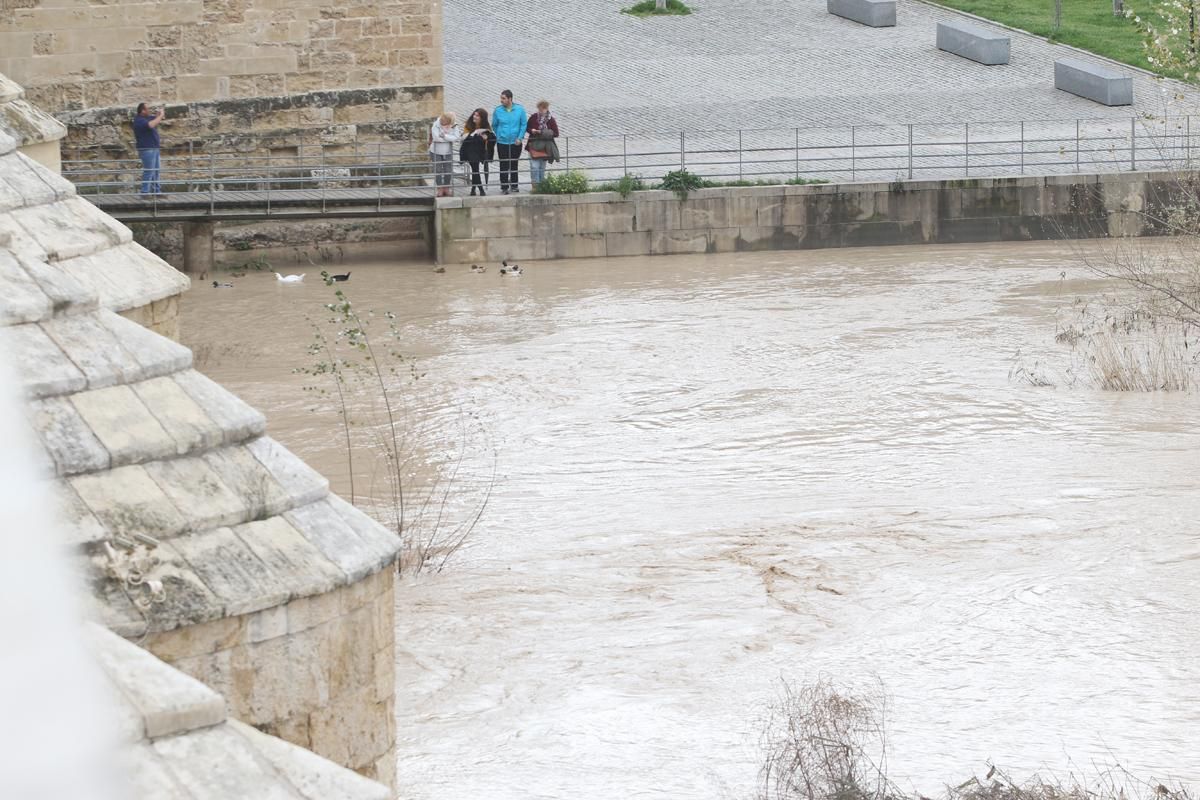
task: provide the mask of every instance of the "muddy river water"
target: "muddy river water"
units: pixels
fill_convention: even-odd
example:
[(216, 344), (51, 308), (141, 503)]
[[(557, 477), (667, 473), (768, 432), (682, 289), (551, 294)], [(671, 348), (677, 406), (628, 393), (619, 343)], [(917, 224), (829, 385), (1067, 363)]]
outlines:
[[(760, 719), (781, 683), (826, 675), (850, 684), (881, 682), (888, 694), (889, 772), (902, 786), (932, 792), (984, 770), (989, 759), (1019, 775), (1119, 763), (1139, 776), (1200, 782), (1200, 398), (1196, 393), (1114, 394), (1084, 387), (1039, 387), (1010, 377), (1017, 351), (1053, 362), (1055, 312), (1095, 288), (1069, 248), (1044, 243), (574, 261), (531, 264), (519, 280), (453, 266), (439, 275), (427, 264), (354, 263), (346, 291), (359, 306), (395, 312), (402, 341), (426, 377), (404, 384), (410, 408), (450, 450), (464, 408), (495, 447), (496, 482), (490, 504), (468, 546), (443, 572), (404, 580), (397, 595), (397, 720), (400, 796), (421, 799), (746, 798), (758, 768)], [(184, 340), (199, 348), (203, 369), (268, 414), (271, 433), (348, 490), (336, 414), (303, 390), (309, 322), (331, 295), (311, 268), (303, 286), (281, 286), (267, 273), (233, 279), (234, 289), (193, 288), (184, 302)], [(465, 469), (487, 471), (482, 445)]]

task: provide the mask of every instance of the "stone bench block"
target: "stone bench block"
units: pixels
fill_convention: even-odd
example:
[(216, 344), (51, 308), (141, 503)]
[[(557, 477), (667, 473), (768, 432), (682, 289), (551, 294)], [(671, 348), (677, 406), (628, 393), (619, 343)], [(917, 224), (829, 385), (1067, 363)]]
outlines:
[(938, 49), (987, 65), (1008, 64), (1010, 55), (1010, 40), (1008, 36), (990, 31), (981, 27), (959, 21), (937, 22), (936, 43)]
[(872, 27), (890, 27), (896, 25), (896, 0), (827, 0), (827, 12)]
[(1055, 88), (1083, 97), (1108, 106), (1132, 105), (1133, 101), (1132, 78), (1112, 68), (1075, 58), (1063, 58), (1055, 61)]

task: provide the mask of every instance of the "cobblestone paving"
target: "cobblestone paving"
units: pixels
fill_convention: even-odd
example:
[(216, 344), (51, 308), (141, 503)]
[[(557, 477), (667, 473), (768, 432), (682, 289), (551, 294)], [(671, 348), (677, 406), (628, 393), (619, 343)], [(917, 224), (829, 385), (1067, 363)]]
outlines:
[[(955, 12), (913, 0), (899, 0), (897, 27), (873, 29), (826, 13), (824, 0), (704, 0), (693, 16), (640, 19), (617, 13), (622, 0), (574, 0), (560, 11), (534, 0), (448, 0), (445, 6), (445, 76), (448, 107), (461, 113), (480, 105), (491, 109), (506, 86), (530, 109), (540, 96), (550, 100), (567, 136), (771, 128), (770, 140), (790, 147), (797, 136), (807, 144), (850, 145), (850, 126), (892, 126), (856, 130), (857, 141), (905, 142), (909, 123), (923, 124), (914, 135), (919, 142), (959, 141), (963, 139), (962, 126), (929, 124), (1059, 120), (1055, 125), (1029, 125), (1026, 138), (1044, 140), (1039, 149), (1059, 156), (1028, 157), (1030, 171), (1073, 171), (1075, 120), (1083, 118), (1082, 133), (1102, 154), (1083, 153), (1081, 163), (1112, 168), (1138, 163), (1128, 144), (1130, 117), (1200, 112), (1200, 94), (1189, 90), (1181, 101), (1174, 97), (1179, 85), (1163, 84), (1133, 69), (1135, 107), (1111, 108), (1053, 89), (1053, 59), (1080, 53), (1025, 34), (1012, 32), (1010, 65), (986, 67), (935, 48), (936, 21), (964, 18)], [(962, 172), (962, 156), (955, 167), (951, 148), (933, 149), (915, 176)], [(971, 139), (1019, 140), (1017, 125), (972, 125)], [(574, 140), (575, 153), (604, 151), (619, 159), (622, 146), (617, 141)], [(842, 151), (800, 151), (814, 171)], [(677, 134), (650, 147), (643, 140), (640, 148), (678, 152)], [(1019, 172), (1017, 146), (1005, 146), (1014, 156), (992, 172)], [(903, 164), (878, 162), (875, 172), (895, 177)], [(1143, 156), (1163, 144), (1147, 139), (1136, 144)], [(1062, 160), (1061, 168), (1036, 169), (1039, 160)], [(737, 147), (732, 133), (712, 149)], [(1200, 147), (1199, 118), (1193, 144)]]

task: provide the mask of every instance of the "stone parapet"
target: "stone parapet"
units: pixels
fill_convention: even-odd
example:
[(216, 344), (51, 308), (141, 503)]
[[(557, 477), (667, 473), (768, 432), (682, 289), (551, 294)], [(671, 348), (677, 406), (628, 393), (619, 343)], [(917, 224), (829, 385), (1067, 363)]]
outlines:
[(150, 636), (143, 645), (160, 658), (227, 697), (230, 715), (267, 733), (299, 745), (380, 782), (394, 786), (395, 771), (394, 662), (394, 570), (384, 569), (355, 584), (245, 615), (231, 617)]
[(497, 264), (501, 259), (525, 260), (913, 244), (1005, 241), (1163, 234), (1154, 221), (1168, 216), (1152, 212), (1169, 206), (1186, 176), (1157, 173), (1108, 173), (1100, 174), (855, 184), (721, 188), (697, 190), (683, 199), (667, 191), (636, 192), (624, 198), (616, 193), (438, 199), (435, 223), (439, 262)]

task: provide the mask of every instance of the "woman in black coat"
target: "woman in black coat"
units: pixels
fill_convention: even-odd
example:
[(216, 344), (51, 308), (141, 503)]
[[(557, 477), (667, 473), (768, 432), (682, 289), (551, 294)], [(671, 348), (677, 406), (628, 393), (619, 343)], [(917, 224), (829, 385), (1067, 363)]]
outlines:
[[(490, 163), (495, 156), (496, 138), (491, 128), (487, 111), (478, 107), (471, 115), (464, 128), (464, 136), (460, 149), (460, 160), (469, 163), (472, 173), (472, 183), (471, 194), (486, 195), (485, 185), (489, 182)], [(483, 181), (480, 180), (480, 167), (481, 163), (483, 167)]]

